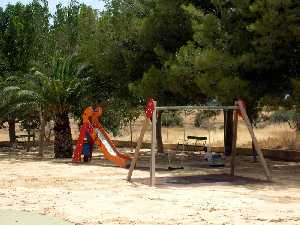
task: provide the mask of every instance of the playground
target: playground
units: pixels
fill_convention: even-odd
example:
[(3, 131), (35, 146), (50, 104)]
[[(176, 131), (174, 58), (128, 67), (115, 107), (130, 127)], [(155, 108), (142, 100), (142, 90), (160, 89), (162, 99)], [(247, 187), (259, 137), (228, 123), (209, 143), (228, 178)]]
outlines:
[(100, 224), (163, 225), (300, 225), (300, 62), (299, 58), (300, 16), (300, 1), (255, 0), (251, 1), (137, 0), (99, 0), (95, 1), (75, 0), (0, 0), (0, 225), (96, 225)]
[[(34, 153), (22, 154), (22, 157), (14, 154), (9, 159), (8, 152), (1, 152), (0, 193), (0, 209), (10, 210), (10, 209), (46, 215), (78, 225), (115, 224), (231, 224), (284, 224), (295, 225), (300, 223), (300, 179), (298, 175), (300, 171), (300, 163), (290, 162), (267, 161), (271, 171), (273, 179), (272, 183), (266, 182), (262, 169), (258, 163), (253, 163), (251, 157), (238, 157), (236, 168), (236, 176), (233, 180), (228, 176), (229, 168), (211, 168), (200, 165), (197, 159), (190, 160), (184, 170), (167, 171), (167, 164), (163, 159), (157, 160), (156, 179), (157, 187), (149, 187), (149, 159), (149, 149), (141, 149), (140, 165), (134, 172), (132, 183), (126, 182), (127, 169), (123, 169), (104, 159), (102, 153), (97, 153), (90, 164), (78, 164), (74, 166), (69, 160), (55, 160), (45, 157), (44, 161), (36, 160)], [(49, 147), (49, 156), (52, 149)]]
[[(14, 147), (2, 147), (0, 155), (1, 164), (0, 181), (0, 219), (8, 225), (23, 224), (32, 224), (36, 221), (51, 225), (69, 224), (84, 225), (109, 224), (246, 224), (299, 224), (300, 198), (300, 179), (297, 175), (300, 171), (300, 162), (294, 162), (274, 161), (264, 158), (252, 127), (247, 125), (247, 115), (241, 103), (231, 107), (234, 112), (234, 143), (231, 156), (225, 157), (213, 152), (210, 140), (212, 134), (209, 129), (208, 142), (200, 152), (194, 147), (193, 151), (183, 151), (168, 149), (166, 144), (164, 153), (156, 153), (153, 137), (155, 132), (156, 111), (165, 107), (155, 107), (155, 102), (149, 101), (145, 111), (144, 121), (139, 126), (140, 132), (135, 148), (121, 148), (116, 146), (100, 122), (103, 109), (88, 107), (83, 113), (83, 121), (74, 150), (73, 159), (53, 159), (53, 145), (45, 143), (43, 160), (38, 156), (38, 148), (24, 149)], [(258, 160), (253, 162), (253, 156), (246, 156), (236, 151), (236, 135), (240, 136), (238, 126), (244, 120), (255, 146)], [(151, 149), (142, 147), (143, 139), (146, 133), (151, 133), (150, 138), (152, 142)], [(221, 163), (214, 161), (212, 156), (218, 156)], [(215, 108), (205, 106), (204, 110), (215, 110)], [(170, 155), (181, 157), (170, 160)], [(240, 121), (237, 113), (241, 112)], [(188, 138), (198, 138), (193, 135)]]

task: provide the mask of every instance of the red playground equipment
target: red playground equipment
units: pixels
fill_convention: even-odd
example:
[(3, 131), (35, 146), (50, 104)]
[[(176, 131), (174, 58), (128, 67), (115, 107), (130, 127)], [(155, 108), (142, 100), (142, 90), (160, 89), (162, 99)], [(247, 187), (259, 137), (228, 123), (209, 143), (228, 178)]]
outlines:
[[(98, 119), (102, 114), (102, 107), (97, 107), (94, 111), (92, 107), (85, 108), (82, 118), (83, 118), (83, 123), (80, 130), (80, 134), (78, 138), (75, 151), (73, 153), (73, 162), (81, 162), (81, 155), (84, 149), (87, 145), (89, 149), (88, 154), (84, 151), (85, 158), (84, 156), (85, 161), (91, 160), (92, 154), (92, 150), (95, 143), (103, 153), (105, 158), (111, 161), (117, 165), (121, 167), (128, 167), (131, 162), (131, 157), (128, 156), (118, 151), (105, 130), (101, 124)], [(85, 139), (88, 139), (89, 143), (85, 144)]]

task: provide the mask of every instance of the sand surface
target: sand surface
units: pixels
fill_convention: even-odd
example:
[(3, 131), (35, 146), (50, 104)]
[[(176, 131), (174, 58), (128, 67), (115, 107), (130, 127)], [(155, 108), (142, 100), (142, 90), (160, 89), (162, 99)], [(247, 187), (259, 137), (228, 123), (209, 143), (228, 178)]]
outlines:
[(67, 160), (47, 160), (41, 161), (9, 157), (3, 152), (0, 156), (0, 209), (9, 209), (31, 211), (57, 217), (76, 224), (92, 225), (101, 224), (189, 224), (238, 224), (279, 224), (300, 225), (300, 163), (295, 163), (268, 161), (271, 168), (274, 183), (263, 182), (264, 175), (259, 163), (251, 163), (251, 158), (238, 158), (237, 178), (233, 180), (223, 173), (228, 173), (228, 168), (208, 168), (197, 163), (197, 159), (187, 162), (184, 170), (167, 171), (165, 162), (158, 162), (157, 181), (158, 185), (154, 189), (148, 186), (149, 172), (147, 168), (147, 153), (143, 155), (142, 160), (134, 174), (133, 184), (126, 181), (127, 170), (115, 167), (99, 156), (90, 164), (73, 165)]
[(31, 212), (15, 210), (1, 210), (0, 208), (0, 218), (1, 224), (10, 225), (61, 225), (71, 225), (73, 224), (64, 221), (57, 218), (54, 218), (49, 216)]

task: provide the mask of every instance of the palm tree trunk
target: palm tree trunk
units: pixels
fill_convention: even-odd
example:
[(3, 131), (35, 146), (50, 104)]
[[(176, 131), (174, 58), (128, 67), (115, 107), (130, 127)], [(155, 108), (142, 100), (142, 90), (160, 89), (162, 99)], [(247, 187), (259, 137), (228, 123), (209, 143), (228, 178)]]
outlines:
[(16, 139), (16, 135), (15, 124), (15, 118), (11, 118), (8, 120), (9, 130), (9, 137), (10, 143), (15, 143)]
[(61, 115), (57, 115), (55, 120), (54, 123), (54, 137), (55, 135), (54, 142), (54, 150), (55, 158), (68, 158), (72, 157), (73, 147), (71, 130), (70, 125), (69, 118), (67, 113)]
[(40, 130), (39, 145), (39, 155), (42, 159), (43, 155), (44, 141), (45, 133), (45, 129), (46, 125), (44, 117), (42, 112), (40, 110)]

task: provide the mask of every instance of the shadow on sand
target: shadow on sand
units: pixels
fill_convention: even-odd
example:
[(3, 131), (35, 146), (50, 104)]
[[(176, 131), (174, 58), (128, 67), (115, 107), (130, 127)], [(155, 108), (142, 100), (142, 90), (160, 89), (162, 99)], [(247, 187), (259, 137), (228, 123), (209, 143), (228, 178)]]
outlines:
[[(222, 174), (212, 174), (196, 175), (178, 176), (174, 176), (156, 177), (156, 187), (166, 188), (171, 187), (181, 188), (185, 188), (189, 186), (193, 187), (197, 186), (212, 185), (226, 185), (230, 186), (235, 185), (260, 185), (272, 184), (269, 182), (257, 179), (239, 176), (235, 176), (233, 177), (228, 174)], [(146, 185), (149, 185), (149, 178), (133, 178), (132, 181), (134, 183), (138, 183)]]

